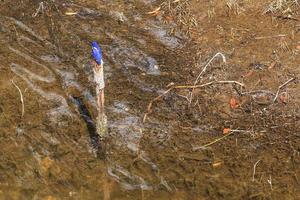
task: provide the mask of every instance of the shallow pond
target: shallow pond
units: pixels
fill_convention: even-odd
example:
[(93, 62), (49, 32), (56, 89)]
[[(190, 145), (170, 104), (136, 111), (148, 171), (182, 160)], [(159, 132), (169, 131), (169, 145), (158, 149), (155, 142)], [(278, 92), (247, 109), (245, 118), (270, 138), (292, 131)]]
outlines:
[[(0, 149), (0, 199), (197, 199), (198, 195), (214, 199), (226, 198), (235, 193), (235, 199), (263, 197), (262, 192), (270, 189), (267, 180), (272, 175), (272, 164), (278, 159), (287, 159), (288, 165), (278, 166), (275, 171), (286, 170), (291, 176), (282, 178), (290, 184), (285, 185), (289, 195), (296, 191), (292, 185), (298, 182), (299, 150), (299, 135), (294, 131), (298, 129), (296, 106), (293, 114), (286, 114), (286, 124), (273, 132), (285, 131), (290, 134), (286, 141), (286, 151), (277, 150), (282, 157), (273, 158), (272, 143), (283, 138), (265, 136), (264, 127), (270, 132), (281, 120), (276, 118), (260, 120), (273, 112), (272, 107), (254, 107), (248, 98), (244, 99), (245, 110), (233, 113), (228, 104), (229, 97), (234, 90), (227, 86), (223, 93), (216, 89), (202, 92), (194, 107), (189, 105), (186, 100), (186, 92), (170, 93), (153, 109), (153, 113), (143, 124), (143, 118), (150, 100), (164, 93), (171, 82), (185, 83), (194, 72), (190, 65), (193, 55), (189, 55), (193, 50), (186, 35), (176, 28), (176, 23), (168, 23), (160, 17), (151, 16), (147, 13), (155, 9), (158, 1), (143, 0), (133, 1), (36, 1), (0, 1)], [(108, 132), (104, 141), (99, 140), (96, 129), (97, 110), (91, 64), (90, 41), (98, 41), (103, 49), (104, 57), (106, 112), (108, 119)], [(220, 136), (217, 132), (228, 126), (233, 126), (246, 131), (236, 136), (225, 145), (219, 144), (216, 152), (209, 148), (193, 151), (193, 147), (205, 144)], [(265, 182), (252, 186), (253, 164), (258, 160), (260, 150), (264, 152), (261, 159), (266, 161), (259, 164), (269, 171), (257, 172)], [(226, 67), (218, 62), (217, 70), (222, 77), (238, 77), (224, 72)], [(20, 101), (20, 92), (22, 95), (24, 110)], [(234, 191), (237, 180), (241, 183)], [(274, 187), (281, 188), (281, 184), (276, 185), (276, 178)]]

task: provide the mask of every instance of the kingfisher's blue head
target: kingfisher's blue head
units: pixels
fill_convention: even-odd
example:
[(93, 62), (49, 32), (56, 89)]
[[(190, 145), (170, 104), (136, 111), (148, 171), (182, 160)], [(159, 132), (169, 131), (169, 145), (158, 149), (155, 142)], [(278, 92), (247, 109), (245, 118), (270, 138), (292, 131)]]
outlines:
[(92, 55), (94, 59), (99, 65), (102, 64), (102, 51), (100, 47), (97, 42), (94, 41), (91, 43), (92, 47)]

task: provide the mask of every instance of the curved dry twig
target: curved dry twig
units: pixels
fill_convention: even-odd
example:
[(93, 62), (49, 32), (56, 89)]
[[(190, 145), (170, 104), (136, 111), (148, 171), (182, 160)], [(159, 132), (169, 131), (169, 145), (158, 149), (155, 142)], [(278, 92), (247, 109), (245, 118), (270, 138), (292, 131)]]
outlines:
[(150, 102), (147, 107), (147, 110), (145, 114), (144, 113), (143, 122), (144, 124), (146, 120), (148, 115), (152, 112), (152, 106), (155, 101), (157, 101), (172, 90), (173, 89), (175, 88), (173, 87), (170, 88), (164, 92), (163, 93), (152, 100)]
[(147, 110), (145, 114), (144, 115), (143, 119), (143, 123), (145, 123), (148, 116), (152, 111), (152, 109), (153, 103), (159, 100), (164, 96), (170, 92), (171, 90), (176, 89), (193, 89), (201, 88), (215, 84), (236, 84), (242, 86), (240, 87), (244, 87), (244, 84), (237, 81), (213, 81), (204, 84), (198, 85), (183, 85), (173, 86), (167, 90), (163, 92), (163, 93), (151, 100), (147, 107)]
[(280, 90), (287, 85), (293, 81), (296, 80), (296, 77), (294, 77), (290, 79), (278, 87), (276, 94), (273, 100), (273, 102), (277, 102), (276, 101), (279, 95)]
[(20, 88), (15, 84), (13, 80), (11, 80), (12, 84), (18, 89), (20, 95), (20, 99), (22, 104), (22, 118), (24, 116), (25, 108), (24, 104), (23, 95)]
[[(196, 79), (194, 83), (194, 87), (197, 84), (200, 78), (205, 72), (212, 62), (217, 56), (221, 56), (224, 63), (226, 63), (226, 57), (220, 52), (219, 52), (215, 54), (208, 62), (204, 67), (202, 71), (199, 74)], [(190, 97), (189, 102), (191, 103), (192, 101), (194, 89), (193, 89), (190, 94)]]

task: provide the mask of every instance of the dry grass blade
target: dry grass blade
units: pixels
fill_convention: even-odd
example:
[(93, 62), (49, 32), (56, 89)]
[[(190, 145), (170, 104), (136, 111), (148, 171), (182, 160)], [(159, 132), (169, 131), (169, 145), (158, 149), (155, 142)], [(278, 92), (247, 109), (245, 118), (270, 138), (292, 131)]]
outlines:
[(196, 151), (200, 149), (203, 149), (216, 143), (222, 140), (227, 137), (233, 133), (231, 130), (229, 133), (221, 137), (216, 139), (213, 141), (202, 146), (194, 147), (193, 146), (193, 151)]
[(44, 11), (44, 2), (43, 1), (39, 3), (39, 6), (35, 13), (33, 14), (32, 15), (33, 18), (37, 16), (39, 13)]
[(147, 110), (145, 114), (144, 113), (143, 122), (144, 124), (147, 119), (147, 117), (152, 111), (152, 107), (153, 103), (159, 100), (165, 95), (171, 91), (171, 90), (175, 88), (173, 87), (171, 88), (170, 88), (164, 92), (163, 93), (152, 100), (150, 102), (147, 107)]
[(72, 16), (73, 15), (77, 15), (79, 13), (77, 12), (66, 12), (65, 15)]
[(210, 65), (215, 58), (219, 56), (221, 56), (224, 63), (226, 63), (226, 57), (221, 53), (219, 52), (213, 56), (204, 67), (202, 71), (200, 72), (195, 81), (194, 84), (195, 85), (197, 84), (200, 78), (205, 72), (206, 71), (208, 66), (210, 66)]
[(176, 86), (173, 88), (178, 89), (192, 89), (201, 88), (215, 84), (236, 84), (242, 87), (246, 86), (244, 84), (237, 81), (211, 81), (213, 82), (204, 83), (206, 84), (196, 85), (188, 85)]
[(193, 89), (193, 90), (198, 88), (202, 88), (208, 86), (210, 86), (214, 84), (236, 84), (242, 87), (244, 87), (244, 84), (241, 83), (236, 81), (214, 81), (199, 85), (182, 85), (174, 86), (170, 88), (158, 96), (151, 100), (147, 107), (147, 110), (145, 114), (144, 115), (143, 119), (143, 123), (145, 123), (149, 114), (153, 111), (152, 110), (153, 103), (159, 100), (164, 96), (170, 92), (171, 90), (176, 89)]
[(252, 180), (254, 183), (255, 179), (256, 168), (258, 164), (261, 160), (259, 160), (254, 164), (253, 171)]
[(229, 130), (227, 134), (221, 137), (214, 140), (213, 141), (201, 146), (193, 147), (193, 151), (196, 151), (200, 149), (205, 149), (205, 148), (214, 144), (220, 141), (233, 134), (233, 133), (240, 132), (249, 132), (245, 130)]
[(156, 9), (147, 13), (147, 14), (151, 15), (155, 15), (158, 14), (159, 10), (160, 12), (161, 7), (157, 7)]
[(23, 95), (19, 87), (15, 84), (13, 80), (11, 80), (12, 84), (16, 87), (19, 92), (20, 96), (20, 98), (22, 105), (22, 118), (24, 116), (25, 108), (24, 104)]
[(273, 100), (274, 103), (277, 99), (280, 91), (280, 90), (287, 85), (293, 81), (296, 80), (296, 77), (294, 77), (290, 79), (278, 87), (276, 94)]
[(255, 37), (256, 40), (266, 39), (279, 38), (287, 37), (287, 35), (285, 34), (278, 34), (280, 35), (269, 36), (265, 36)]
[[(224, 63), (226, 63), (226, 59), (224, 55), (221, 53), (219, 52), (215, 54), (208, 62), (204, 67), (202, 71), (199, 74), (196, 79), (194, 83), (194, 87), (196, 85), (201, 77), (205, 72), (212, 62), (216, 57), (221, 56)], [(190, 97), (189, 102), (191, 103), (192, 101), (194, 89), (193, 89), (190, 95)]]

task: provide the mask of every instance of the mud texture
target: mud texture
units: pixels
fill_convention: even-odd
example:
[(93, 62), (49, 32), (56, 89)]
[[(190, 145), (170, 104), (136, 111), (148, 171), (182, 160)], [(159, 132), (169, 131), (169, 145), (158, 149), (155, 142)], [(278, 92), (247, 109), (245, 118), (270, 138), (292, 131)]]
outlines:
[[(267, 0), (208, 1), (202, 0), (175, 0), (166, 1), (152, 0), (118, 1), (63, 0), (59, 1), (23, 0), (1, 0), (0, 5), (0, 199), (43, 199), (47, 200), (72, 199), (271, 199), (300, 199), (300, 86), (299, 81), (300, 65), (300, 7), (291, 0), (279, 5)], [(105, 89), (107, 124), (107, 136), (101, 141), (97, 132), (97, 111), (91, 64), (90, 41), (98, 41), (104, 52)]]

